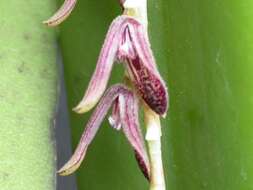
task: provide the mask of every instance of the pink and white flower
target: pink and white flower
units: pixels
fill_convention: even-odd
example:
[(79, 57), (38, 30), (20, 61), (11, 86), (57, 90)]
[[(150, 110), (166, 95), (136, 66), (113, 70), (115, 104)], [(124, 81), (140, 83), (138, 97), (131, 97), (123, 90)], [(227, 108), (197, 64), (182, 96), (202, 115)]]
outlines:
[[(61, 175), (67, 175), (72, 173), (78, 168), (85, 156), (88, 148), (110, 108), (112, 106), (112, 113), (109, 118), (109, 122), (114, 129), (118, 130), (122, 130), (134, 150), (136, 158), (142, 171), (148, 180), (150, 177), (150, 165), (141, 130), (139, 125), (138, 112), (140, 103), (145, 104), (158, 115), (165, 115), (168, 108), (168, 95), (166, 86), (159, 73), (152, 52), (146, 29), (136, 18), (126, 15), (122, 15), (114, 19), (108, 31), (98, 59), (96, 67), (83, 98), (79, 104), (73, 110), (79, 113), (83, 113), (88, 111), (98, 104), (88, 122), (80, 140), (79, 144), (70, 160), (57, 172)], [(121, 84), (114, 85), (106, 90), (113, 66), (116, 61), (124, 65), (127, 75), (131, 82), (131, 89)], [(73, 9), (77, 0), (65, 0), (63, 6), (49, 19), (43, 23), (52, 26), (56, 26), (66, 19)], [(123, 7), (125, 0), (119, 0), (120, 3)]]

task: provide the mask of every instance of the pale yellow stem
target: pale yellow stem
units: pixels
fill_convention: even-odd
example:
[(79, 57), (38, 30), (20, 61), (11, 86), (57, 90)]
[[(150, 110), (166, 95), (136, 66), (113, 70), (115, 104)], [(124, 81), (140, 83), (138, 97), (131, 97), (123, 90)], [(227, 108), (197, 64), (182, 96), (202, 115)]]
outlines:
[(147, 16), (147, 0), (126, 0), (123, 5), (124, 9), (124, 14), (130, 16), (132, 16), (139, 20), (147, 30), (148, 23)]
[(151, 175), (150, 186), (150, 190), (164, 190), (166, 189), (164, 177), (161, 147), (161, 128), (159, 115), (158, 115), (152, 111), (149, 107), (145, 106), (144, 109), (145, 124), (147, 128), (146, 133), (145, 139), (146, 139), (148, 146), (149, 153), (150, 157), (150, 167)]

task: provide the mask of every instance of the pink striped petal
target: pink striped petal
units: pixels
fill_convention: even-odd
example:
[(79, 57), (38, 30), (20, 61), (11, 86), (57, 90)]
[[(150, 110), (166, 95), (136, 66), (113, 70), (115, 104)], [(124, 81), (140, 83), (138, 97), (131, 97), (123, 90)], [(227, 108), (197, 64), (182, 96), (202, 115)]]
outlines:
[(57, 172), (61, 175), (68, 175), (74, 172), (80, 165), (85, 156), (88, 147), (95, 136), (100, 126), (110, 107), (114, 101), (119, 95), (120, 94), (128, 93), (129, 90), (124, 86), (122, 85), (115, 85), (110, 88), (109, 88), (105, 94), (101, 99), (100, 103), (97, 106), (89, 121), (88, 122), (86, 127), (83, 133), (78, 146), (77, 147), (71, 159)]
[(74, 8), (76, 3), (76, 0), (65, 0), (64, 4), (61, 7), (52, 17), (45, 21), (43, 23), (49, 26), (56, 26), (63, 22), (70, 14)]
[(127, 19), (123, 16), (118, 16), (112, 23), (107, 34), (105, 39), (104, 44), (101, 50), (96, 67), (95, 72), (94, 72), (90, 82), (84, 96), (82, 100), (73, 110), (77, 112), (78, 113), (84, 113), (88, 111), (94, 107), (99, 100), (103, 94), (106, 88), (111, 72), (115, 58), (116, 53), (117, 51), (120, 38), (120, 31), (122, 30), (122, 26), (125, 24), (126, 20)]
[(128, 93), (123, 95), (119, 95), (120, 113), (123, 131), (127, 138), (129, 142), (132, 146), (134, 150), (136, 159), (138, 163), (141, 170), (146, 178), (149, 180), (150, 176), (150, 168), (149, 161), (146, 149), (144, 143), (144, 141), (142, 133), (139, 125), (138, 110), (138, 98), (131, 92)]
[(126, 66), (129, 74), (139, 93), (142, 98), (153, 111), (160, 115), (166, 114), (168, 105), (168, 98), (167, 89), (165, 84), (160, 75), (155, 62), (147, 35), (143, 27), (136, 19), (129, 17), (128, 20), (128, 24), (125, 29), (124, 33), (122, 35), (119, 50), (117, 55), (118, 59), (127, 62)]

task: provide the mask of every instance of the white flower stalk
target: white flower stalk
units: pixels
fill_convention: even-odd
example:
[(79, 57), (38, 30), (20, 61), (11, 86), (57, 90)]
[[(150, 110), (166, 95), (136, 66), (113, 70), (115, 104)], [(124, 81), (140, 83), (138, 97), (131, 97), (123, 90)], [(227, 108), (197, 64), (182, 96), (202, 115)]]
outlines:
[(147, 0), (122, 0), (121, 2), (124, 9), (124, 14), (131, 16), (133, 16), (139, 20), (147, 30), (148, 21), (147, 16)]
[(150, 174), (151, 172), (150, 181), (150, 190), (164, 190), (166, 189), (164, 177), (163, 166), (162, 160), (161, 141), (161, 128), (159, 115), (158, 115), (154, 112), (147, 106), (145, 106), (144, 109), (144, 114), (146, 129), (146, 134), (145, 138), (147, 142), (148, 146), (148, 149), (150, 157)]

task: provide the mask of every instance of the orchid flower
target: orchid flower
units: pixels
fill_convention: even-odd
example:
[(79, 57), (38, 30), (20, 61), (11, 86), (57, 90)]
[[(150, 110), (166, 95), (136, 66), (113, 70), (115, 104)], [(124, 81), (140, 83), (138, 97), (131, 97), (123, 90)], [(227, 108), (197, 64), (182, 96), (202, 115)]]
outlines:
[[(75, 171), (79, 166), (84, 158), (89, 145), (93, 139), (100, 126), (110, 107), (113, 106), (117, 111), (118, 112), (113, 112), (110, 118), (111, 122), (113, 128), (115, 128), (115, 121), (118, 125), (120, 123), (122, 129), (128, 140), (132, 146), (136, 155), (136, 158), (143, 173), (148, 180), (150, 176), (150, 170), (149, 161), (145, 147), (143, 137), (139, 126), (138, 113), (138, 99), (135, 94), (123, 85), (118, 84), (109, 88), (101, 99), (87, 124), (87, 125), (82, 135), (80, 142), (71, 158), (58, 172), (61, 175), (68, 175)], [(121, 130), (118, 127), (117, 130)]]
[[(85, 113), (95, 106), (103, 94), (105, 90), (110, 76), (114, 61), (123, 62), (128, 73), (139, 94), (149, 107), (155, 112), (160, 115), (165, 115), (167, 111), (168, 99), (167, 89), (158, 71), (152, 52), (147, 34), (143, 26), (136, 18), (130, 16), (122, 15), (115, 18), (109, 29), (99, 56), (96, 67), (86, 92), (82, 100), (74, 109), (77, 113)], [(65, 19), (70, 14), (74, 7), (76, 0), (65, 0), (65, 2), (56, 14), (48, 20), (43, 22), (51, 26), (57, 25)], [(120, 4), (123, 5), (126, 0), (120, 0)]]
[[(165, 190), (161, 151), (161, 129), (159, 115), (165, 116), (168, 108), (168, 99), (167, 88), (158, 71), (150, 45), (147, 32), (147, 23), (146, 0), (118, 0), (124, 11), (124, 14), (114, 19), (108, 31), (98, 59), (96, 67), (87, 89), (80, 103), (73, 109), (78, 113), (83, 113), (89, 111), (98, 103), (93, 114), (88, 122), (80, 140), (79, 144), (70, 160), (58, 171), (60, 175), (68, 175), (75, 171), (80, 165), (85, 156), (87, 150), (109, 109), (112, 107), (112, 113), (109, 118), (109, 122), (114, 129), (123, 131), (134, 150), (137, 161), (143, 173), (150, 182), (151, 190)], [(120, 84), (115, 85), (106, 90), (114, 62), (118, 62), (123, 64), (125, 68), (127, 77), (131, 81), (130, 88)], [(51, 18), (44, 22), (49, 26), (56, 26), (66, 19), (73, 9), (77, 0), (65, 0), (64, 4)], [(139, 104), (144, 106), (145, 121), (147, 128), (146, 139), (148, 143), (150, 157), (150, 161), (145, 148), (143, 137), (139, 126), (138, 115)]]
[(127, 72), (138, 93), (150, 108), (159, 115), (164, 115), (167, 110), (168, 100), (167, 89), (157, 69), (148, 38), (143, 27), (138, 20), (129, 16), (123, 15), (116, 18), (112, 23), (106, 36), (102, 49), (100, 53), (95, 71), (88, 86), (87, 90), (82, 100), (74, 110), (79, 113), (83, 113), (88, 111), (94, 107), (105, 91), (113, 65), (114, 61), (123, 62)]

